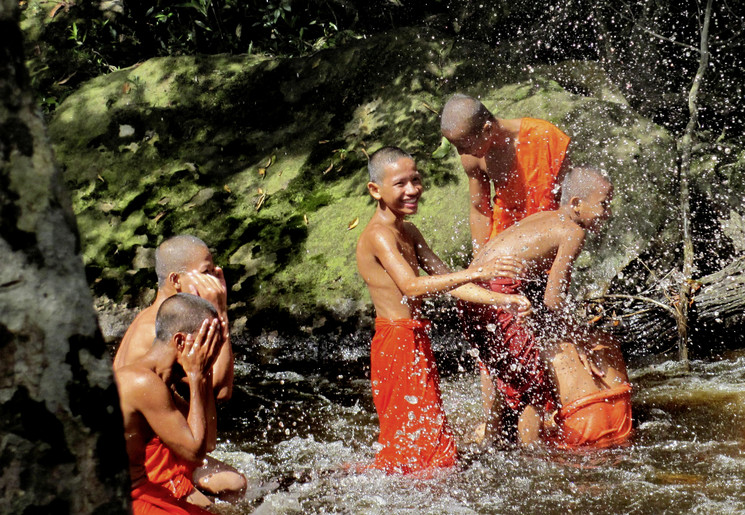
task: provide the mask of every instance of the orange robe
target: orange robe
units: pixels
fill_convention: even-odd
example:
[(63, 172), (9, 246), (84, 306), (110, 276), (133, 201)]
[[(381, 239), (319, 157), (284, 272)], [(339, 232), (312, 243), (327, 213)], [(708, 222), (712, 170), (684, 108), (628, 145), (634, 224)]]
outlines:
[(376, 318), (376, 332), (371, 345), (371, 377), (373, 398), (380, 422), (379, 443), (382, 447), (376, 455), (373, 467), (389, 472), (414, 473), (437, 467), (449, 467), (456, 464), (457, 456), (454, 439), (442, 406), (438, 374), (428, 334), (429, 321), (404, 319), (393, 321), (381, 318)]
[(149, 481), (156, 485), (162, 486), (169, 490), (176, 498), (182, 499), (189, 495), (194, 488), (191, 478), (196, 466), (180, 458), (165, 445), (160, 438), (156, 436), (147, 444), (145, 452), (145, 467)]
[(604, 448), (621, 444), (627, 441), (631, 433), (632, 427), (631, 404), (630, 396), (632, 388), (630, 384), (626, 383), (611, 389), (599, 391), (579, 399), (561, 408), (555, 417), (558, 428), (557, 435), (548, 438), (548, 442), (559, 448), (565, 449), (586, 448)]
[(175, 514), (176, 515), (209, 515), (209, 512), (184, 500), (180, 500), (175, 498), (170, 491), (163, 487), (148, 481), (142, 485), (132, 489), (131, 494), (133, 515)]
[(559, 187), (557, 177), (565, 157), (570, 138), (554, 125), (544, 120), (529, 118), (522, 118), (516, 149), (516, 157), (508, 176), (507, 183), (495, 189), (492, 210), (492, 226), (490, 238), (527, 216), (538, 212), (558, 209), (558, 203), (556, 198)]

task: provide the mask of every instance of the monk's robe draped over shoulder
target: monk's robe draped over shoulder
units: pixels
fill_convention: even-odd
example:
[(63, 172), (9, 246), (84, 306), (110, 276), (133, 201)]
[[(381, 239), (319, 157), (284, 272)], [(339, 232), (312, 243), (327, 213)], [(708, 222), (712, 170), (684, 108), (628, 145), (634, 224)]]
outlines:
[(525, 217), (535, 213), (559, 208), (556, 198), (559, 188), (557, 178), (566, 154), (570, 138), (554, 125), (544, 120), (529, 118), (522, 118), (516, 149), (516, 156), (506, 183), (496, 188), (493, 202), (491, 238)]
[(379, 443), (381, 447), (375, 458), (373, 467), (389, 472), (414, 473), (437, 467), (449, 467), (455, 465), (457, 457), (454, 438), (442, 406), (438, 374), (428, 334), (429, 322), (421, 320), (391, 320), (376, 318), (376, 332), (371, 345), (371, 378), (374, 404), (379, 415), (380, 427)]

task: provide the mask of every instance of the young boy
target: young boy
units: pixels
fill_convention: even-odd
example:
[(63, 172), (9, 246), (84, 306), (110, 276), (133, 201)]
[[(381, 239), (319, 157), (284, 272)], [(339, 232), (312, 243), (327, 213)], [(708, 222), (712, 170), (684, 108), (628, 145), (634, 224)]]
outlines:
[[(525, 267), (523, 279), (499, 278), (490, 282), (490, 289), (505, 293), (529, 293), (522, 283), (529, 279), (541, 279), (550, 268), (542, 302), (547, 311), (541, 332), (555, 332), (539, 336), (544, 342), (558, 340), (562, 343), (551, 344), (543, 358), (533, 329), (503, 310), (494, 314), (475, 309), (472, 314), (482, 331), (470, 334), (473, 343), (478, 346), (481, 358), (497, 381), (497, 385), (511, 411), (507, 420), (516, 425), (518, 439), (523, 443), (532, 443), (540, 437), (541, 413), (553, 403), (553, 390), (546, 374), (545, 359), (553, 365), (549, 372), (558, 391), (558, 400), (565, 407), (584, 396), (617, 387), (629, 393), (628, 381), (620, 352), (614, 342), (608, 338), (598, 349), (599, 367), (588, 362), (585, 354), (596, 348), (592, 343), (600, 337), (580, 330), (566, 315), (569, 309), (568, 292), (573, 264), (584, 244), (586, 231), (596, 231), (609, 215), (613, 189), (609, 181), (594, 169), (573, 168), (563, 180), (561, 204), (558, 210), (533, 214), (492, 238), (475, 258), (472, 266), (483, 266), (497, 256), (508, 255), (516, 257)], [(620, 427), (604, 427), (620, 441), (628, 435), (627, 424), (623, 420)], [(629, 395), (619, 397), (619, 408), (630, 418)], [(560, 410), (558, 423), (567, 418)], [(576, 345), (566, 342), (567, 338), (580, 342)], [(494, 331), (483, 331), (490, 323)], [(493, 420), (488, 429), (494, 430)]]
[[(131, 363), (115, 369), (115, 378), (119, 393), (132, 486), (133, 513), (205, 514), (210, 513), (183, 499), (178, 498), (167, 488), (148, 479), (148, 449), (154, 445), (165, 447), (185, 464), (198, 464), (205, 458), (209, 444), (208, 425), (215, 412), (212, 373), (214, 364), (224, 343), (223, 333), (217, 311), (208, 301), (190, 294), (178, 293), (163, 301), (158, 309), (154, 340), (146, 353)], [(189, 383), (189, 400), (185, 401), (174, 390), (175, 384), (184, 379)]]
[[(216, 401), (228, 401), (232, 395), (234, 367), (234, 361), (228, 328), (227, 307), (227, 288), (221, 268), (215, 265), (210, 250), (202, 240), (190, 235), (182, 234), (167, 239), (158, 246), (155, 253), (155, 267), (158, 280), (157, 296), (152, 305), (140, 312), (127, 330), (114, 358), (113, 367), (115, 372), (120, 368), (136, 361), (148, 352), (155, 336), (156, 316), (163, 302), (174, 295), (183, 292), (194, 294), (208, 300), (219, 312), (225, 342), (212, 372), (213, 390)], [(199, 465), (184, 463), (165, 446), (154, 444), (147, 448), (145, 466), (150, 481), (168, 488), (176, 497), (201, 506), (208, 506), (213, 503), (203, 492), (229, 500), (241, 497), (247, 484), (244, 476), (234, 468), (209, 456)], [(208, 424), (208, 451), (215, 450), (217, 422), (213, 417)]]
[[(420, 318), (422, 298), (449, 291), (454, 296), (473, 302), (500, 306), (517, 317), (530, 313), (530, 303), (522, 296), (493, 293), (468, 283), (487, 280), (495, 276), (515, 277), (520, 268), (512, 258), (496, 257), (483, 266), (472, 266), (465, 270), (452, 273), (430, 248), (414, 225), (405, 221), (405, 217), (416, 213), (423, 188), (415, 163), (411, 156), (399, 148), (385, 147), (372, 154), (368, 167), (370, 175), (368, 190), (377, 203), (376, 211), (359, 238), (356, 253), (358, 269), (367, 285), (376, 310), (376, 331), (371, 348), (371, 377), (373, 397), (380, 421), (379, 449), (373, 466), (390, 472), (418, 472), (434, 467), (449, 467), (456, 463), (456, 451), (452, 433), (443, 410), (440, 395), (438, 374), (427, 333), (429, 322)], [(419, 268), (427, 272), (428, 276), (419, 276)]]

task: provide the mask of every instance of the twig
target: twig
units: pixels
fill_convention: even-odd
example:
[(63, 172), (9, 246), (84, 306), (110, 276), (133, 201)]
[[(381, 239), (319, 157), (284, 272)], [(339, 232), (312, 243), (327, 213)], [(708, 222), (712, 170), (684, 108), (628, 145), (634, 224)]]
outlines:
[(606, 294), (606, 295), (592, 299), (588, 299), (592, 301), (597, 300), (604, 298), (619, 298), (633, 300), (650, 303), (655, 305), (668, 312), (673, 316), (677, 318), (678, 314), (674, 308), (670, 306), (648, 297), (631, 295), (621, 294)]

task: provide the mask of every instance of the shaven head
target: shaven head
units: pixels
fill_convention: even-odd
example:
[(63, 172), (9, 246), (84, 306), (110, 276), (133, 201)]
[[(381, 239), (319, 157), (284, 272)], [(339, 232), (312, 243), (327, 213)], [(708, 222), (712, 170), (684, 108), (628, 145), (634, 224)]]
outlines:
[(573, 197), (584, 200), (597, 191), (600, 187), (604, 187), (611, 184), (609, 178), (598, 169), (587, 167), (573, 167), (564, 177), (561, 187), (562, 191), (560, 205), (568, 204)]
[(165, 300), (161, 305), (156, 316), (155, 328), (156, 334), (155, 343), (168, 343), (176, 333), (193, 334), (197, 333), (205, 319), (218, 318), (217, 311), (211, 303), (204, 299), (188, 293), (178, 293)]
[(370, 181), (381, 186), (385, 175), (385, 168), (395, 163), (404, 158), (413, 159), (411, 155), (397, 147), (389, 146), (380, 149), (373, 153), (368, 162), (368, 169)]
[(450, 142), (458, 141), (467, 136), (480, 133), (486, 122), (494, 118), (487, 108), (477, 99), (461, 94), (454, 94), (446, 103), (443, 109), (441, 117), (441, 132)]
[(199, 238), (189, 235), (178, 235), (162, 242), (155, 252), (155, 266), (159, 287), (163, 287), (170, 273), (184, 273), (191, 270), (196, 259), (206, 251), (209, 252), (207, 245)]

